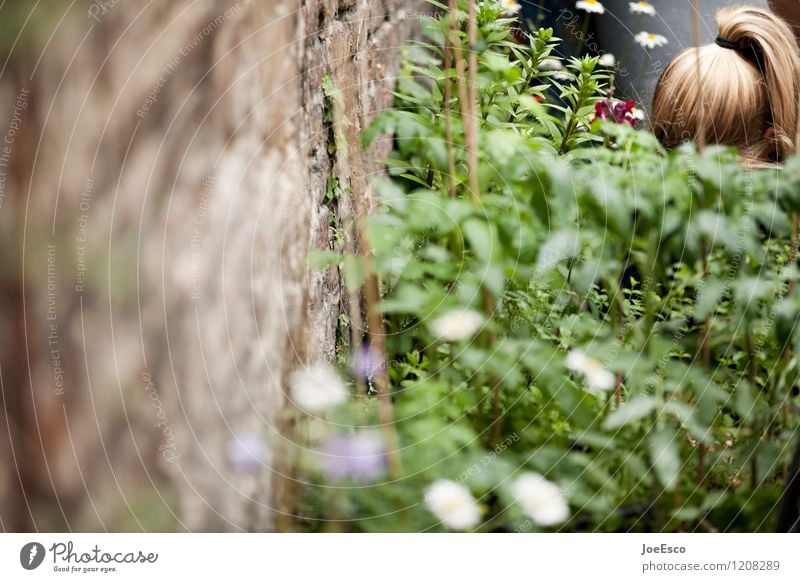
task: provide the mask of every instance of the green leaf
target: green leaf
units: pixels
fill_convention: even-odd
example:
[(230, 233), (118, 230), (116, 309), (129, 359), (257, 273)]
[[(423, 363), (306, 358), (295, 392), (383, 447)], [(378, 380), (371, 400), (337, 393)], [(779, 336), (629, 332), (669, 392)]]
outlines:
[(394, 132), (395, 122), (391, 112), (385, 112), (377, 116), (361, 134), (361, 143), (362, 147), (367, 148), (371, 145), (378, 136), (382, 134), (390, 134)]
[(580, 252), (580, 236), (577, 230), (564, 230), (553, 235), (540, 249), (536, 267), (537, 271), (544, 273), (550, 270), (560, 263), (564, 259), (577, 256)]
[(710, 249), (714, 249), (722, 246), (731, 253), (741, 252), (740, 248), (741, 246), (737, 232), (738, 229), (733, 225), (727, 217), (717, 212), (709, 210), (703, 210), (698, 213), (694, 221), (698, 233), (704, 238)]
[(666, 490), (673, 491), (678, 482), (682, 465), (678, 443), (678, 436), (672, 428), (664, 427), (650, 435), (648, 441), (651, 460), (657, 477)]
[(362, 287), (364, 283), (364, 272), (361, 257), (350, 255), (345, 255), (341, 264), (341, 269), (347, 289), (351, 291), (356, 291)]
[(703, 501), (702, 506), (702, 510), (710, 510), (715, 508), (722, 503), (729, 497), (730, 493), (727, 491), (713, 491), (708, 494)]
[(481, 259), (488, 263), (498, 252), (498, 248), (499, 244), (493, 235), (492, 227), (485, 221), (477, 218), (470, 218), (462, 226), (464, 236), (469, 245), (470, 249)]
[(674, 509), (671, 514), (673, 518), (680, 521), (692, 521), (696, 519), (702, 512), (701, 508), (689, 506), (681, 506), (681, 507)]
[(608, 415), (603, 423), (603, 427), (607, 430), (614, 430), (633, 423), (644, 418), (656, 409), (659, 401), (653, 396), (638, 396), (622, 404), (619, 408)]
[(328, 98), (334, 100), (339, 107), (344, 107), (344, 98), (340, 90), (335, 85), (331, 77), (326, 75), (322, 82), (323, 93)]
[(482, 64), (490, 70), (494, 72), (504, 73), (512, 66), (507, 56), (493, 51), (487, 51), (482, 54), (480, 59)]
[(310, 268), (320, 270), (332, 266), (338, 265), (342, 259), (342, 255), (334, 251), (313, 250), (309, 255), (309, 259), (308, 260)]
[(766, 298), (771, 289), (771, 282), (762, 277), (744, 277), (737, 280), (734, 284), (734, 298), (738, 307), (748, 314), (756, 314), (760, 302)]
[(721, 298), (726, 290), (726, 284), (722, 281), (715, 279), (710, 279), (705, 282), (705, 286), (700, 292), (694, 310), (694, 317), (699, 320), (705, 319), (718, 305)]
[(702, 425), (697, 419), (692, 407), (684, 402), (672, 400), (664, 405), (663, 412), (676, 418), (692, 436), (705, 444), (710, 445), (713, 443), (710, 429)]
[(748, 422), (754, 415), (756, 411), (756, 398), (753, 393), (753, 388), (747, 380), (740, 380), (735, 388), (734, 399), (734, 407), (736, 412), (741, 418), (743, 422)]
[(429, 296), (423, 289), (415, 285), (404, 284), (390, 297), (382, 302), (380, 308), (383, 313), (401, 313), (414, 314), (425, 308), (428, 304)]
[(591, 196), (586, 199), (588, 203), (588, 213), (595, 221), (599, 221), (603, 226), (613, 230), (617, 236), (631, 236), (631, 210), (629, 199), (620, 192), (608, 177), (595, 175), (590, 185)]

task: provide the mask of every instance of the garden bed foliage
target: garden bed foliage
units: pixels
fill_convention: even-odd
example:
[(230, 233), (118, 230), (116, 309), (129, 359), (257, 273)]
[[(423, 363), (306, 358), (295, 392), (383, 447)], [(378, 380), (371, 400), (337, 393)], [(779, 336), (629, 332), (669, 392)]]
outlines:
[[(371, 531), (770, 531), (774, 525), (798, 424), (798, 277), (793, 244), (800, 207), (800, 159), (791, 159), (781, 170), (744, 167), (733, 150), (687, 145), (669, 152), (631, 115), (632, 107), (611, 101), (614, 71), (590, 57), (562, 60), (554, 55), (559, 42), (547, 28), (524, 34), (499, 1), (477, 5), (477, 71), (470, 72), (466, 46), (458, 68), (443, 47), (454, 37), (447, 5), (424, 25), (425, 40), (407, 49), (394, 109), (384, 112), (364, 135), (365, 144), (386, 133), (395, 140), (386, 178), (373, 184), (379, 203), (364, 232), (373, 252), (368, 262), (330, 252), (322, 259), (346, 272), (348, 284), (357, 291), (372, 268), (381, 281), (385, 349), (366, 344), (357, 348), (343, 335), (339, 364), (362, 389), (321, 417), (297, 414), (303, 478), (317, 486), (299, 505), (300, 521), (307, 529)], [(478, 86), (478, 193), (470, 191), (470, 165), (457, 76), (462, 66)], [(381, 417), (371, 378), (386, 371), (393, 409), (391, 427)], [(467, 7), (462, 1), (458, 14), (457, 43), (466, 43)]]

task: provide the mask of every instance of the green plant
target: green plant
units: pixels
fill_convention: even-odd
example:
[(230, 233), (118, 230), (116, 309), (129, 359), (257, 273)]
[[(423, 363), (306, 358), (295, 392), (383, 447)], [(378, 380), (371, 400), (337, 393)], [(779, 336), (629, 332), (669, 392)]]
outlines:
[[(381, 302), (401, 471), (325, 491), (335, 500), (330, 511), (317, 506), (308, 518), (345, 520), (348, 529), (376, 531), (425, 531), (439, 528), (516, 531), (553, 527), (579, 531), (770, 530), (797, 423), (798, 272), (794, 261), (792, 213), (800, 210), (800, 159), (793, 159), (782, 169), (757, 171), (741, 165), (736, 152), (721, 148), (664, 150), (650, 132), (594, 119), (596, 104), (607, 99), (608, 77), (594, 58), (572, 59), (563, 70), (541, 70), (557, 42), (550, 30), (538, 30), (520, 45), (514, 23), (493, 2), (482, 3), (477, 15), (479, 66), (469, 77), (478, 84), (478, 166), (470, 165), (458, 91), (446, 89), (458, 70), (445, 46), (453, 12), (445, 10), (426, 27), (430, 42), (411, 47), (398, 85), (396, 108), (382, 114), (364, 136), (365, 144), (381, 133), (393, 134), (396, 146), (387, 164), (389, 178), (375, 183), (381, 209), (370, 219), (367, 234), (385, 293)], [(465, 488), (477, 499), (479, 521), (444, 519), (434, 498), (442, 478)], [(376, 400), (364, 395), (330, 412), (330, 422), (354, 435), (365, 426), (380, 426)], [(556, 507), (559, 494), (569, 500), (570, 518), (535, 511), (545, 501)], [(479, 196), (469, 190), (469, 172), (478, 172)], [(303, 470), (310, 480), (323, 479), (311, 461)], [(466, 10), (460, 10), (456, 30), (465, 29)], [(318, 448), (322, 437), (309, 437), (305, 445)], [(344, 266), (348, 258), (335, 256), (328, 261)], [(530, 472), (559, 485), (557, 491)]]

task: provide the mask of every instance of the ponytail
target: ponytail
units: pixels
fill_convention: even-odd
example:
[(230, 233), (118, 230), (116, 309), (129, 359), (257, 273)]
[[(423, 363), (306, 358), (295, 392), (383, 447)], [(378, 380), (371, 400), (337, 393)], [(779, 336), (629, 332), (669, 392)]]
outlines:
[(797, 150), (800, 139), (800, 119), (797, 114), (800, 100), (800, 52), (792, 30), (784, 21), (767, 11), (758, 8), (741, 6), (723, 8), (717, 14), (719, 37), (714, 44), (685, 50), (667, 67), (657, 85), (651, 117), (654, 131), (665, 146), (674, 147), (689, 139), (738, 147), (748, 161), (758, 166), (782, 161)]

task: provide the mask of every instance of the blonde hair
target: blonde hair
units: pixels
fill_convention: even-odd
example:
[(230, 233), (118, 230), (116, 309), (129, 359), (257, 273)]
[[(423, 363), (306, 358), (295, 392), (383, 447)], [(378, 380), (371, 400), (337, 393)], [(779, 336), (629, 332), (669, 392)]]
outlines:
[(716, 16), (721, 44), (734, 43), (728, 48), (716, 43), (686, 50), (676, 57), (662, 74), (655, 91), (651, 119), (654, 133), (666, 147), (674, 147), (688, 140), (738, 147), (745, 160), (755, 165), (779, 163), (796, 151), (800, 137), (798, 110), (800, 103), (800, 53), (793, 31), (784, 21), (765, 10), (753, 7), (737, 6), (720, 9)]

